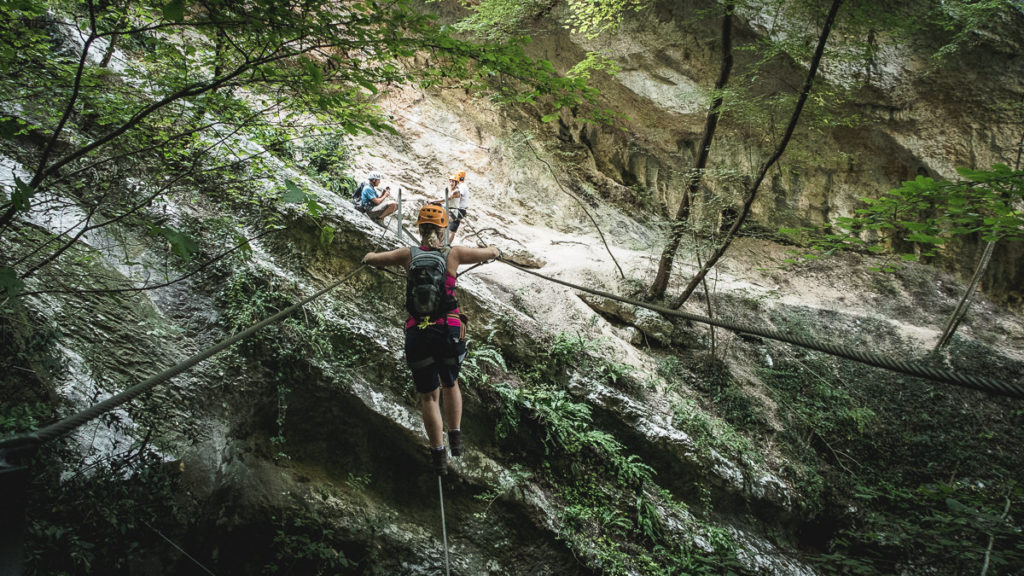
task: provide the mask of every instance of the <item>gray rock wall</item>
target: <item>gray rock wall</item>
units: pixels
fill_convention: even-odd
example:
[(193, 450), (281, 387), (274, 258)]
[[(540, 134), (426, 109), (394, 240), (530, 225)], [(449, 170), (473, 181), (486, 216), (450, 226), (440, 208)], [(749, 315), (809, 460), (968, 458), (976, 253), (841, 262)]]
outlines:
[[(971, 34), (958, 50), (939, 59), (933, 56), (948, 38), (924, 35), (910, 40), (850, 29), (841, 13), (812, 94), (846, 94), (840, 108), (833, 113), (833, 127), (814, 124), (809, 106), (786, 153), (761, 185), (751, 218), (762, 227), (821, 225), (862, 207), (861, 198), (879, 195), (919, 175), (947, 179), (956, 178), (956, 167), (987, 168), (996, 163), (1016, 165), (1022, 134), (1020, 103), (1024, 96), (1023, 15), (1018, 12)], [(634, 203), (665, 216), (675, 214), (702, 133), (708, 95), (718, 73), (720, 18), (711, 4), (666, 1), (629, 16), (617, 32), (594, 39), (573, 35), (554, 24), (535, 36), (533, 51), (565, 70), (589, 51), (601, 51), (622, 67), (617, 76), (594, 75), (608, 106), (629, 114), (618, 126), (595, 125), (566, 112), (552, 128), (568, 149), (583, 150), (588, 157), (577, 171), (607, 197)], [(779, 107), (770, 132), (738, 121), (728, 109), (718, 128), (705, 181), (708, 210), (696, 209), (697, 216), (713, 227), (723, 207), (740, 202), (745, 184), (769, 155), (788, 118), (789, 108)], [(750, 46), (776, 29), (771, 14), (743, 13), (734, 20), (735, 65), (732, 76), (734, 87), (751, 68)], [(998, 263), (987, 273), (984, 289), (1003, 300), (1020, 301), (1020, 248), (1015, 246), (1001, 249)], [(796, 93), (804, 78), (805, 63), (777, 57), (759, 76), (752, 89), (760, 94)], [(969, 277), (974, 265), (972, 244), (952, 249), (946, 265)], [(870, 60), (857, 56), (861, 41), (875, 46)], [(809, 26), (807, 39), (813, 45), (816, 28)]]

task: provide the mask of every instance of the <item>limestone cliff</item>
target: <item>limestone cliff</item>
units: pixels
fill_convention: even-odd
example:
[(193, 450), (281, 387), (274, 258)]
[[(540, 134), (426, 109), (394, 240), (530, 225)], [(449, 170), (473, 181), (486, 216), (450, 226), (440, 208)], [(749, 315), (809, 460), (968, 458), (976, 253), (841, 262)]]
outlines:
[[(512, 262), (553, 278), (630, 297), (640, 294), (653, 273), (705, 117), (702, 105), (717, 68), (714, 5), (666, 0), (629, 16), (617, 33), (591, 40), (566, 33), (557, 6), (541, 20), (531, 49), (565, 69), (588, 50), (602, 49), (623, 68), (616, 76), (595, 78), (608, 105), (627, 115), (616, 127), (586, 123), (569, 111), (547, 125), (536, 108), (495, 104), (485, 92), (387, 87), (375, 99), (396, 130), (344, 140), (348, 176), (377, 172), (403, 201), (402, 214), (381, 227), (357, 211), (301, 150), (262, 147), (243, 132), (218, 135), (207, 154), (260, 159), (239, 167), (238, 181), (198, 175), (184, 192), (83, 237), (67, 257), (32, 279), (19, 309), (4, 309), (2, 353), (25, 362), (3, 381), (4, 398), (60, 416), (116, 393), (339, 280), (342, 285), (288, 318), (79, 431), (35, 460), (28, 520), (29, 562), (43, 573), (52, 564), (130, 574), (457, 574), (462, 575), (895, 574), (1019, 573), (1024, 567), (1020, 542), (1022, 401), (917, 378), (585, 294), (497, 261), (465, 272), (458, 280), (460, 305), (470, 318), (470, 348), (461, 379), (467, 452), (441, 481), (429, 471), (421, 417), (403, 354), (403, 273), (359, 266), (365, 252), (403, 247), (399, 223), (411, 228), (419, 204), (444, 194), (445, 175), (457, 168), (468, 170), (472, 204), (456, 243), (499, 246)], [(750, 233), (739, 240), (686, 311), (1014, 382), (1024, 380), (1024, 320), (1001, 303), (1020, 287), (1019, 255), (1001, 254), (979, 299), (948, 349), (930, 352), (964, 285), (942, 270), (915, 262), (890, 275), (870, 272), (877, 260), (858, 253), (794, 264), (770, 232), (779, 225), (819, 223), (857, 208), (858, 200), (920, 173), (948, 177), (956, 166), (1013, 162), (1021, 132), (1000, 106), (1022, 93), (1019, 48), (1022, 14), (1015, 12), (990, 34), (934, 65), (929, 46), (874, 37), (878, 56), (864, 68), (825, 65), (822, 90), (838, 90), (855, 78), (859, 87), (837, 112), (857, 121), (807, 129), (763, 187)], [(730, 119), (715, 142), (699, 230), (712, 235), (776, 133)], [(61, 234), (83, 209), (72, 192), (34, 206), (31, 219), (1, 245), (12, 253)], [(154, 225), (177, 227), (193, 235), (212, 265), (195, 272), (171, 256), (167, 237), (153, 234)], [(773, 60), (759, 89), (766, 98), (799, 85), (803, 65), (783, 55)], [(752, 43), (774, 30), (768, 15), (743, 12), (737, 22), (738, 44)], [(316, 198), (316, 213), (260, 188), (264, 180)], [(697, 233), (682, 250), (673, 289), (694, 269), (690, 248), (708, 240)], [(148, 282), (158, 273), (181, 279), (136, 293), (104, 288)], [(146, 178), (142, 166), (116, 164), (129, 184)], [(4, 171), (20, 178), (27, 170), (15, 157), (2, 156)], [(225, 193), (232, 186), (252, 186), (253, 202)], [(71, 278), (75, 289), (45, 292)], [(247, 249), (230, 251), (238, 234)], [(464, 14), (449, 2), (444, 16)], [(424, 53), (412, 64), (431, 66)]]

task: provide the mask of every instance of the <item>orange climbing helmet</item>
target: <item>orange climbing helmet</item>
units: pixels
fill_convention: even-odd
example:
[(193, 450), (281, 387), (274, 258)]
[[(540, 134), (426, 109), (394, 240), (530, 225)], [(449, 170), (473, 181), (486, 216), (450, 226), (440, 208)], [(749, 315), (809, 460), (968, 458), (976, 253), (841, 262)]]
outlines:
[(449, 176), (449, 180), (454, 180), (458, 182), (462, 182), (465, 181), (466, 175), (466, 170), (457, 170), (452, 172)]
[(441, 206), (432, 203), (428, 203), (421, 208), (416, 223), (417, 227), (423, 224), (431, 224), (441, 228), (447, 228), (448, 224), (448, 215), (446, 210)]

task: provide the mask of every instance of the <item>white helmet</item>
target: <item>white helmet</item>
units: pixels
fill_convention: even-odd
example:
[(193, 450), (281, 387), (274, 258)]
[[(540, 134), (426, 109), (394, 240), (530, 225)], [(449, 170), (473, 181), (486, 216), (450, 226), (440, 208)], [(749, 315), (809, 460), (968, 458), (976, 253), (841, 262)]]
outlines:
[(381, 180), (383, 176), (379, 173), (375, 172), (369, 174), (367, 179), (370, 180)]

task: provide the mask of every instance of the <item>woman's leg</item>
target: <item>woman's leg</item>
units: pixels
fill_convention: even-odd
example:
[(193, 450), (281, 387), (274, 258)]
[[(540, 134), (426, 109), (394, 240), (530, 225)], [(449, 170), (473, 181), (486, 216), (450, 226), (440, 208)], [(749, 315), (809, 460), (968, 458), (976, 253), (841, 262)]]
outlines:
[(461, 426), (462, 400), (461, 392), (456, 379), (452, 387), (444, 387), (442, 392), (443, 396), (444, 411), (445, 419), (449, 430), (459, 430)]
[(439, 405), (439, 389), (435, 389), (427, 393), (419, 393), (420, 401), (420, 407), (425, 429), (431, 448), (439, 448), (443, 446), (443, 437), (442, 418)]

